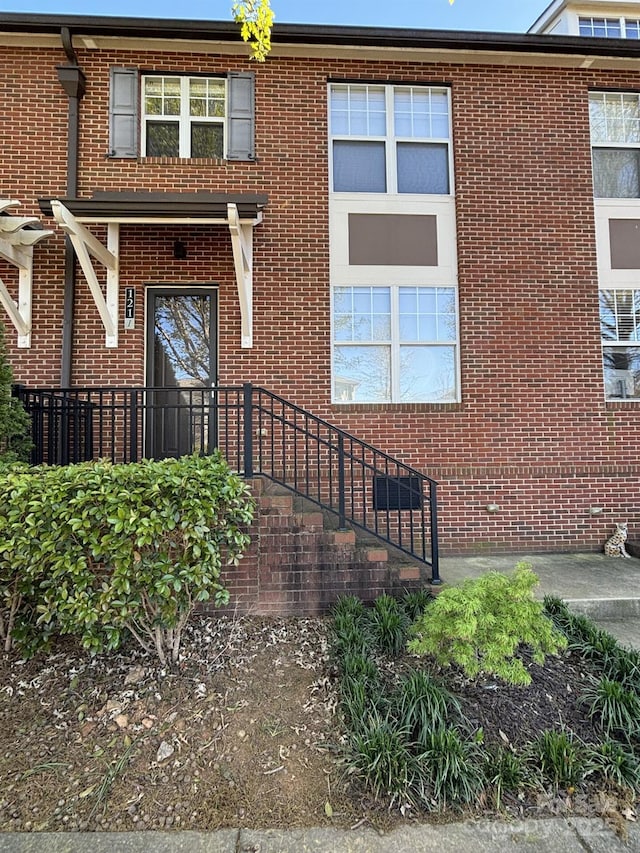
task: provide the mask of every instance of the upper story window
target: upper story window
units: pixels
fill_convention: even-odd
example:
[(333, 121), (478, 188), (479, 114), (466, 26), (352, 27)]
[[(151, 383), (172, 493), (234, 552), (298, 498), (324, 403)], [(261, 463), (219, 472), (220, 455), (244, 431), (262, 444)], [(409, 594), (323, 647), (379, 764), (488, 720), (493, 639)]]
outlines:
[(225, 148), (226, 80), (218, 78), (166, 76), (145, 76), (142, 80), (142, 151), (144, 156), (197, 158), (210, 157), (223, 157)]
[(222, 158), (233, 160), (255, 160), (255, 137), (254, 74), (250, 72), (230, 72), (224, 76), (212, 77), (175, 74), (140, 74), (136, 68), (112, 67), (110, 73), (110, 157), (131, 157)]
[(332, 171), (333, 192), (378, 193), (449, 194), (451, 190), (450, 111), (448, 89), (439, 87), (350, 84), (331, 84), (330, 89), (330, 120)]
[(589, 101), (594, 183), (594, 195), (598, 198), (640, 198), (640, 94), (634, 93), (602, 92), (591, 92)]
[(636, 39), (640, 38), (640, 19), (612, 17), (584, 17), (580, 16), (578, 21), (579, 25), (579, 34), (582, 36), (612, 38), (621, 38)]
[(622, 28), (620, 18), (588, 17), (579, 17), (579, 32), (581, 36), (602, 37), (618, 38), (622, 37)]

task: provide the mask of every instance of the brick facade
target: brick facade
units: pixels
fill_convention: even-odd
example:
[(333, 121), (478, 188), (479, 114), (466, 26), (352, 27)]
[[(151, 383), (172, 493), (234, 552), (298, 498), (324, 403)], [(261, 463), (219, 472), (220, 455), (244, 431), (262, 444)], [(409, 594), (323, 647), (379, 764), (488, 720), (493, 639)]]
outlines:
[[(145, 288), (151, 284), (216, 284), (219, 289), (219, 383), (258, 383), (422, 470), (440, 482), (441, 549), (444, 554), (505, 550), (597, 550), (617, 520), (628, 520), (632, 532), (640, 523), (637, 402), (604, 402), (588, 110), (589, 87), (633, 89), (638, 84), (636, 71), (573, 69), (528, 59), (528, 65), (462, 62), (456, 55), (450, 63), (378, 58), (306, 58), (274, 54), (264, 65), (250, 65), (244, 52), (201, 53), (167, 42), (167, 50), (87, 49), (79, 39), (74, 46), (88, 86), (80, 108), (79, 197), (99, 191), (240, 192), (269, 194), (264, 220), (254, 231), (254, 347), (240, 348), (240, 316), (229, 233), (223, 226), (122, 225), (120, 248), (120, 283), (137, 289), (136, 329), (120, 332), (119, 347), (107, 350), (96, 309), (80, 276), (76, 298), (72, 377), (74, 385), (143, 384)], [(327, 79), (450, 84), (452, 95), (461, 359), (461, 403), (449, 404), (331, 404), (327, 102)], [(251, 69), (256, 72), (256, 163), (159, 159), (124, 160), (108, 158), (109, 68), (115, 65), (162, 71), (219, 73)], [(3, 116), (3, 155), (0, 170), (0, 196), (21, 201), (19, 213), (39, 215), (38, 197), (65, 197), (67, 99), (56, 77), (56, 67), (67, 62), (63, 49), (5, 46), (0, 34), (0, 105)], [(7, 339), (16, 380), (34, 386), (59, 384), (63, 303), (63, 236), (58, 229), (55, 237), (35, 249), (32, 347), (18, 350), (12, 328), (7, 322)], [(15, 292), (17, 271), (0, 259), (0, 278)], [(186, 260), (172, 257), (176, 238), (187, 246)], [(592, 506), (603, 507), (602, 515), (590, 515)], [(103, 240), (105, 228), (91, 228)]]

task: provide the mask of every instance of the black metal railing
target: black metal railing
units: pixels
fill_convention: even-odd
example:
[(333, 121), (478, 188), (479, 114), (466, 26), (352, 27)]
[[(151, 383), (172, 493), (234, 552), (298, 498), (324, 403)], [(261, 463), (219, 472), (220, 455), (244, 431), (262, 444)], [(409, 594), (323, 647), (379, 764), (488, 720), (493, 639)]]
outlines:
[(233, 469), (249, 478), (260, 474), (336, 514), (340, 528), (351, 524), (431, 568), (433, 583), (440, 583), (438, 564), (437, 485), (434, 480), (358, 438), (261, 387), (246, 384), (242, 386), (203, 388), (187, 387), (165, 388), (137, 387), (38, 389), (15, 386), (14, 393), (21, 399), (31, 418), (34, 445), (32, 463), (64, 464), (104, 457), (114, 462), (130, 462), (146, 457), (176, 456), (219, 448)]

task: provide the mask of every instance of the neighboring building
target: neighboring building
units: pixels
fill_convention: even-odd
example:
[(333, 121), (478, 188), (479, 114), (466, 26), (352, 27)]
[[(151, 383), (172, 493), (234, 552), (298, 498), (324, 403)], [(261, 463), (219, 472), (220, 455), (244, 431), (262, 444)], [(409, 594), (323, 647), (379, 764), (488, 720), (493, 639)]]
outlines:
[(639, 40), (640, 36), (640, 0), (627, 0), (623, 2), (616, 0), (584, 0), (576, 2), (572, 0), (554, 0), (533, 24), (528, 32), (558, 35), (571, 35), (604, 38), (622, 38)]
[[(425, 472), (439, 482), (441, 552), (598, 550), (616, 521), (629, 521), (632, 536), (640, 523), (640, 104), (639, 3), (553, 3), (528, 35), (289, 25), (275, 27), (273, 53), (262, 66), (251, 62), (234, 24), (0, 13), (0, 110), (3, 117), (0, 198), (21, 202), (0, 215), (0, 287), (15, 377), (26, 386), (230, 386), (251, 380)], [(595, 33), (603, 10), (622, 27), (606, 40), (579, 37), (579, 21), (590, 16)], [(170, 430), (157, 420), (146, 433), (146, 453), (170, 452)]]

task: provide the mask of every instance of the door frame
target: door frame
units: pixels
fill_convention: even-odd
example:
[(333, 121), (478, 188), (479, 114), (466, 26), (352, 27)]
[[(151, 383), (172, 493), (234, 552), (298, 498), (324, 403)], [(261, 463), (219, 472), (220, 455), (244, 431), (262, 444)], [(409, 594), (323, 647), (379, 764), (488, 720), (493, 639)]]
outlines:
[[(202, 388), (211, 388), (216, 386), (218, 382), (219, 326), (219, 288), (217, 283), (154, 284), (146, 285), (145, 291), (144, 354), (144, 367), (145, 387), (149, 389), (160, 388), (154, 381), (153, 373), (155, 369), (154, 345), (156, 296), (191, 296), (201, 294), (210, 296), (209, 339), (209, 362), (210, 382)], [(153, 390), (147, 390), (145, 404), (145, 456), (155, 455), (154, 434), (155, 408), (153, 398)], [(211, 434), (216, 435), (216, 426), (213, 422)], [(166, 386), (167, 389), (180, 387), (178, 386)]]

